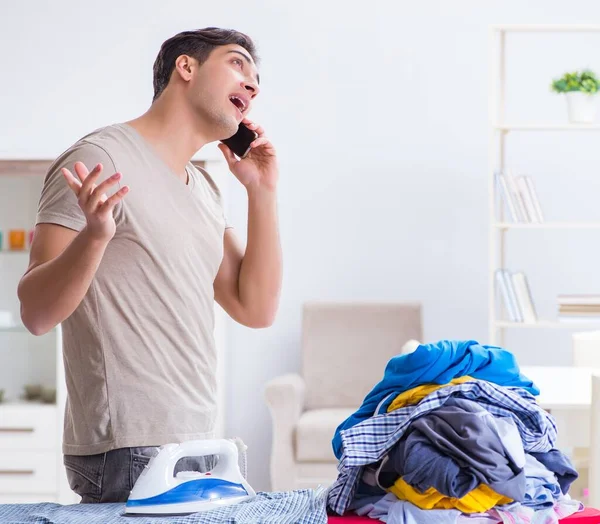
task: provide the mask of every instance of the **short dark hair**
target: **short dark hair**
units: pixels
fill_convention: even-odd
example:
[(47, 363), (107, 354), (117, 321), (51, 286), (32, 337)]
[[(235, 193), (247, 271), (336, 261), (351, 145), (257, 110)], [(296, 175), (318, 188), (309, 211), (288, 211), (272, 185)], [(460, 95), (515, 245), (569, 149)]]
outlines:
[(241, 46), (249, 52), (255, 63), (259, 63), (255, 45), (249, 36), (235, 30), (212, 27), (182, 32), (166, 40), (162, 45), (153, 67), (153, 79), (154, 93), (153, 102), (159, 97), (167, 86), (175, 66), (175, 62), (178, 57), (185, 54), (194, 58), (201, 64), (208, 59), (209, 55), (216, 47), (233, 44)]

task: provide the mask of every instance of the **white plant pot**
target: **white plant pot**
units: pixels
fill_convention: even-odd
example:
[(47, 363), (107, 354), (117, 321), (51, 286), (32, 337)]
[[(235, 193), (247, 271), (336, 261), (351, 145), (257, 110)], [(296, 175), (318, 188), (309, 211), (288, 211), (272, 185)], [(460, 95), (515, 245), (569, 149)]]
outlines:
[(594, 122), (595, 120), (598, 107), (598, 101), (600, 97), (595, 94), (592, 95), (577, 91), (566, 93), (569, 119), (571, 123), (585, 123), (590, 124)]

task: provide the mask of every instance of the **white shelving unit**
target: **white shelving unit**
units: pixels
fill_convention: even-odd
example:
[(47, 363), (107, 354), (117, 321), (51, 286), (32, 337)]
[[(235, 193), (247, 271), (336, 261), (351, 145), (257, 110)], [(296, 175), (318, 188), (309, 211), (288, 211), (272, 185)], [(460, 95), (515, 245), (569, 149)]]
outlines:
[(533, 122), (521, 123), (515, 122), (505, 123), (506, 65), (506, 38), (508, 33), (600, 33), (600, 25), (495, 25), (490, 28), (490, 99), (489, 206), (490, 211), (489, 280), (489, 315), (490, 343), (504, 345), (505, 333), (506, 329), (558, 329), (589, 330), (600, 329), (600, 322), (563, 322), (548, 320), (540, 320), (535, 323), (520, 323), (507, 321), (500, 313), (503, 309), (499, 305), (495, 274), (497, 268), (506, 268), (506, 251), (507, 235), (510, 230), (529, 230), (533, 232), (541, 230), (591, 230), (600, 229), (600, 222), (556, 222), (534, 223), (510, 223), (504, 221), (504, 210), (501, 204), (499, 209), (494, 174), (498, 170), (505, 170), (506, 142), (508, 134), (518, 132), (600, 132), (600, 124), (537, 124)]
[[(62, 332), (60, 326), (43, 336), (45, 347), (40, 351), (51, 351), (54, 376), (54, 381), (51, 385), (56, 388), (56, 402), (49, 404), (17, 400), (13, 397), (0, 404), (0, 503), (11, 503), (15, 502), (28, 503), (46, 501), (67, 504), (74, 503), (78, 499), (70, 489), (64, 469), (61, 450), (63, 420), (66, 397), (62, 357)], [(10, 334), (30, 336), (23, 326), (0, 328), (0, 337)], [(12, 371), (8, 365), (5, 369)]]
[[(66, 398), (62, 357), (62, 332), (60, 326), (40, 337), (33, 337), (20, 322), (16, 291), (18, 280), (28, 266), (29, 250), (8, 251), (7, 229), (18, 228), (27, 230), (32, 227), (44, 172), (50, 166), (50, 161), (0, 161), (0, 226), (4, 239), (0, 252), (0, 309), (11, 311), (15, 325), (0, 327), (0, 388), (6, 391), (0, 406), (0, 503), (46, 501), (72, 504), (77, 499), (69, 488), (62, 460), (61, 447), (64, 409)], [(25, 401), (21, 398), (25, 384), (36, 384), (56, 390), (56, 400), (52, 403)]]

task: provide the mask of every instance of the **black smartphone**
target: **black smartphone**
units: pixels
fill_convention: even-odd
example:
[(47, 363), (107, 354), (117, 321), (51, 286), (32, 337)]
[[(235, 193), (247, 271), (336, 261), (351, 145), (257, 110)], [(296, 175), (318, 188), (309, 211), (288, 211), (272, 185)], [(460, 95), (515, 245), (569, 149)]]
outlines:
[(247, 128), (244, 124), (240, 123), (237, 132), (231, 137), (220, 141), (230, 148), (232, 152), (242, 159), (250, 152), (250, 144), (258, 137), (257, 133)]

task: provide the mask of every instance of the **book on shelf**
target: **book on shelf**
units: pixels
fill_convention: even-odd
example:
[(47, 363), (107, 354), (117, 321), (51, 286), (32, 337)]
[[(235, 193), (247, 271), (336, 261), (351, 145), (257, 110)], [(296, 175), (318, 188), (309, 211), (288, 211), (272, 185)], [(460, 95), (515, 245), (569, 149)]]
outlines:
[(514, 291), (507, 278), (504, 270), (498, 269), (495, 273), (497, 288), (501, 294), (505, 310), (510, 321), (515, 322), (522, 322), (522, 318), (520, 316), (520, 312), (517, 307)]
[(509, 196), (513, 199), (517, 212), (518, 222), (522, 222), (527, 223), (531, 221), (525, 202), (524, 198), (519, 188), (516, 178), (510, 170), (508, 170), (502, 175), (506, 178), (509, 189)]
[(537, 218), (538, 223), (544, 223), (544, 216), (541, 207), (536, 188), (532, 177), (528, 175), (523, 175), (522, 178), (524, 181), (529, 193), (531, 199), (534, 212)]
[(559, 295), (558, 300), (558, 308), (559, 320), (564, 321), (593, 321), (600, 320), (600, 295)]
[(533, 323), (537, 322), (537, 315), (532, 296), (526, 275), (522, 272), (518, 272), (512, 275), (512, 279), (524, 322), (529, 323)]
[(528, 175), (523, 175), (515, 176), (510, 169), (503, 171), (498, 171), (495, 173), (496, 185), (507, 210), (511, 221), (515, 223), (542, 223), (544, 219), (539, 200), (532, 177)]
[(522, 272), (512, 273), (505, 269), (498, 269), (496, 272), (496, 279), (499, 291), (503, 298), (503, 301), (509, 320), (518, 323), (535, 323), (538, 319), (536, 310), (531, 292), (526, 275)]
[(574, 294), (570, 295), (558, 295), (558, 301), (559, 305), (590, 306), (600, 306), (600, 295), (588, 294)]
[(511, 196), (509, 187), (505, 176), (498, 172), (496, 172), (495, 175), (496, 180), (496, 184), (500, 193), (509, 215), (511, 221), (515, 223), (520, 221), (517, 212), (515, 204)]

